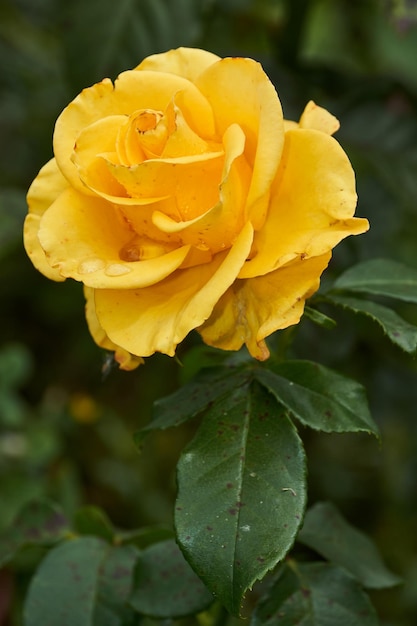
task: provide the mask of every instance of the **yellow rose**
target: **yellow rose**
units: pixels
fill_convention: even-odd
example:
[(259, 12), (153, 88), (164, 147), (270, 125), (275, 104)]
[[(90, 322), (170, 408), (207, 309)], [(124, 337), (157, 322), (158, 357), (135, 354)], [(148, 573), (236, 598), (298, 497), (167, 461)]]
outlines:
[(97, 344), (114, 351), (122, 369), (132, 369), (145, 357), (157, 351), (171, 355), (190, 331), (196, 328), (207, 344), (233, 351), (245, 344), (254, 357), (262, 360), (270, 356), (264, 340), (273, 332), (299, 322), (306, 299), (318, 289), (320, 277), (329, 262), (332, 248), (347, 236), (368, 230), (368, 220), (353, 217), (356, 205), (354, 172), (344, 151), (331, 135), (339, 127), (336, 118), (310, 101), (298, 123), (284, 121), (278, 95), (259, 63), (247, 58), (220, 58), (203, 50), (182, 48), (148, 57), (136, 69), (122, 73), (114, 83), (107, 79), (82, 91), (57, 119), (54, 136), (54, 158), (43, 167), (28, 192), (29, 213), (25, 222), (25, 248), (36, 268), (55, 281), (70, 277), (85, 284), (87, 322)]

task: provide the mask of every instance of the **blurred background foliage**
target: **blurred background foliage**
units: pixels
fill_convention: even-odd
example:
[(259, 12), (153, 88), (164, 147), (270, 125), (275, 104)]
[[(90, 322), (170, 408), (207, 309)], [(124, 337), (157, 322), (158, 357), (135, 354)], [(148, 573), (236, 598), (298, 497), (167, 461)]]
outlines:
[[(192, 335), (179, 350), (179, 361), (158, 355), (132, 374), (115, 370), (92, 341), (85, 325), (81, 285), (73, 283), (54, 284), (37, 274), (23, 252), (21, 230), (26, 211), (25, 192), (39, 169), (50, 157), (54, 121), (65, 105), (84, 87), (137, 65), (144, 56), (182, 45), (206, 48), (222, 56), (251, 56), (261, 62), (277, 88), (287, 118), (297, 119), (309, 98), (332, 111), (343, 124), (337, 136), (355, 165), (359, 197), (358, 215), (370, 218), (371, 232), (340, 244), (324, 283), (360, 259), (387, 257), (417, 268), (417, 2), (411, 0), (91, 0), (0, 0), (0, 385), (0, 530), (5, 528), (26, 502), (45, 496), (61, 504), (69, 516), (82, 504), (101, 506), (115, 525), (129, 529), (153, 523), (172, 523), (172, 506), (175, 493), (175, 466), (179, 452), (192, 433), (193, 425), (151, 436), (139, 456), (131, 435), (149, 420), (152, 401), (170, 392), (199, 365), (198, 337)], [(372, 597), (386, 626), (411, 626), (417, 622), (417, 363), (387, 343), (378, 329), (342, 312), (328, 311), (339, 322), (335, 330), (319, 329), (306, 319), (297, 329), (291, 355), (314, 359), (355, 378), (367, 387), (372, 411), (382, 431), (382, 447), (368, 437), (303, 433), (309, 460), (310, 503), (328, 498), (338, 505), (347, 518), (372, 536), (391, 568), (403, 577), (405, 584)], [(24, 558), (0, 573), (0, 625), (19, 625), (19, 604), (33, 561)], [(400, 313), (416, 324), (416, 313), (404, 306)]]

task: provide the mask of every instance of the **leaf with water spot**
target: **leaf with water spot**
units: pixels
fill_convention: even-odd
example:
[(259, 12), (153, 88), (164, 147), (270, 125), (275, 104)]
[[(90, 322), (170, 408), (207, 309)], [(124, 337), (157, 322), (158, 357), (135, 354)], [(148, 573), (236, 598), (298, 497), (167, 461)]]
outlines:
[(303, 424), (312, 428), (326, 432), (353, 432), (364, 431), (378, 436), (378, 429), (371, 416), (369, 411), (364, 388), (358, 383), (314, 362), (297, 360), (291, 360), (272, 365), (270, 369), (258, 368), (255, 373), (256, 379), (267, 389)]
[(274, 583), (259, 603), (253, 615), (250, 626), (294, 626), (299, 623), (305, 626), (378, 626), (379, 622), (375, 610), (366, 594), (356, 580), (339, 567), (326, 563), (303, 563), (299, 564), (292, 562), (283, 567)]
[(305, 456), (302, 443), (284, 408), (278, 404), (275, 398), (256, 382), (247, 382), (216, 401), (205, 414), (197, 434), (181, 456), (178, 466), (178, 496), (176, 504), (175, 521), (178, 540), (186, 558), (207, 586), (232, 614), (238, 615), (244, 594), (287, 554), (293, 543), (304, 513), (306, 497)]

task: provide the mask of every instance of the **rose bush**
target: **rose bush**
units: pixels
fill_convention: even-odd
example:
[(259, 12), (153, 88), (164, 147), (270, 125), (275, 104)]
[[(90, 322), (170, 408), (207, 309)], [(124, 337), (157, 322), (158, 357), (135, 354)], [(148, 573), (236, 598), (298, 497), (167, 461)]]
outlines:
[(310, 101), (298, 123), (285, 121), (276, 91), (258, 62), (244, 58), (220, 58), (204, 50), (182, 48), (148, 57), (136, 69), (122, 73), (114, 83), (107, 79), (84, 90), (58, 117), (54, 134), (54, 158), (43, 167), (28, 191), (29, 212), (25, 222), (25, 248), (35, 266), (49, 278), (60, 281), (70, 277), (85, 284), (87, 323), (97, 344), (113, 351), (122, 368), (134, 368), (143, 358), (157, 351), (173, 356), (177, 345), (195, 328), (207, 344), (233, 351), (245, 344), (252, 355), (261, 361), (269, 355), (264, 339), (273, 332), (299, 322), (306, 299), (318, 289), (321, 274), (329, 262), (332, 248), (346, 236), (367, 231), (368, 221), (354, 217), (356, 201), (354, 174), (346, 154), (332, 135), (339, 125), (332, 115)]

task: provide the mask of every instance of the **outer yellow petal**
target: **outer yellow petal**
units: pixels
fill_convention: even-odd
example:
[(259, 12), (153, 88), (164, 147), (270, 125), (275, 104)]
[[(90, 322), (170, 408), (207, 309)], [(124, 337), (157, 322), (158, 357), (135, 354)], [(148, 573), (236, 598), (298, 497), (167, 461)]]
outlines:
[(71, 189), (63, 193), (44, 215), (40, 224), (39, 239), (51, 266), (58, 269), (62, 276), (74, 278), (88, 286), (96, 288), (107, 288), (129, 289), (150, 285), (163, 279), (181, 265), (188, 253), (190, 246), (184, 246), (164, 254), (164, 247), (155, 249), (156, 257), (145, 260), (136, 260), (140, 254), (140, 247), (134, 261), (125, 260), (123, 252), (134, 234), (121, 219), (119, 220), (114, 206), (98, 198), (84, 196)]
[(27, 196), (27, 201), (30, 213), (34, 213), (38, 215), (42, 215), (63, 191), (69, 187), (69, 183), (62, 174), (58, 167), (54, 157), (43, 166), (29, 188)]
[(325, 133), (331, 135), (335, 133), (339, 129), (340, 125), (338, 119), (325, 109), (319, 106), (312, 101), (309, 101), (306, 106), (300, 118), (299, 122), (288, 120), (284, 120), (284, 125), (285, 131), (297, 129), (299, 128), (317, 130)]
[(321, 273), (326, 268), (332, 253), (327, 254), (304, 261), (299, 260), (264, 276), (245, 280), (237, 280), (227, 291), (217, 304), (208, 320), (198, 330), (207, 344), (226, 350), (238, 350), (245, 343), (252, 356), (260, 360), (264, 360), (270, 357), (264, 339), (277, 330), (298, 323), (304, 309), (305, 300), (313, 294), (319, 287)]
[(325, 109), (317, 105), (313, 101), (309, 101), (305, 108), (303, 113), (300, 118), (299, 123), (300, 128), (317, 130), (325, 133), (331, 135), (339, 129), (340, 125), (339, 120)]
[(179, 75), (193, 82), (201, 73), (211, 65), (221, 59), (217, 55), (201, 49), (180, 47), (180, 48), (171, 50), (167, 52), (149, 56), (140, 63), (135, 69), (140, 70), (167, 72)]
[(188, 110), (193, 111), (193, 121), (201, 115), (205, 118), (205, 125), (209, 130), (213, 124), (210, 106), (202, 95), (188, 80), (174, 74), (145, 71), (128, 71), (121, 74), (115, 82), (114, 87), (110, 79), (105, 79), (101, 82), (83, 90), (63, 111), (56, 122), (54, 137), (54, 152), (60, 169), (73, 186), (81, 191), (86, 191), (79, 179), (77, 169), (70, 159), (73, 149), (80, 132), (93, 123), (108, 116), (128, 115), (139, 109), (151, 109), (157, 111), (164, 111), (170, 101), (177, 92), (183, 91), (182, 97)]
[(87, 322), (90, 333), (97, 345), (106, 350), (113, 351), (115, 360), (119, 363), (120, 369), (125, 370), (132, 370), (134, 369), (144, 362), (142, 358), (134, 356), (119, 346), (110, 341), (102, 327), (100, 325), (96, 316), (94, 298), (94, 290), (90, 288), (84, 288), (84, 292), (86, 299), (86, 305), (85, 309)]
[(177, 345), (193, 329), (201, 325), (210, 315), (217, 301), (233, 282), (250, 249), (254, 230), (248, 222), (229, 252), (216, 255), (212, 262), (176, 272), (160, 283), (144, 289), (123, 291), (119, 290), (96, 290), (95, 295), (96, 311), (99, 322), (111, 340), (137, 356), (148, 356), (157, 351), (173, 356)]
[(258, 276), (274, 270), (297, 257), (302, 258), (321, 255), (330, 250), (348, 235), (364, 233), (369, 227), (367, 219), (353, 218), (357, 200), (354, 174), (348, 158), (336, 140), (328, 135), (318, 131), (301, 129), (288, 131), (279, 171), (272, 191), (270, 211), (263, 228), (255, 236), (251, 260), (247, 261), (239, 276), (243, 278)]
[(236, 123), (242, 128), (246, 136), (246, 149), (245, 153), (249, 163), (254, 167), (247, 202), (248, 217), (252, 222), (256, 230), (262, 225), (268, 206), (270, 186), (276, 174), (284, 142), (284, 131), (281, 105), (274, 87), (264, 72), (260, 64), (250, 59), (236, 58), (226, 58), (212, 65), (196, 80), (196, 84), (212, 105), (218, 132), (221, 137), (231, 124)]
[(38, 234), (41, 218), (44, 213), (62, 192), (68, 187), (68, 183), (61, 173), (57, 166), (55, 159), (51, 159), (40, 171), (30, 187), (27, 196), (29, 211), (24, 224), (24, 243), (25, 249), (34, 266), (48, 278), (57, 281), (61, 281), (65, 280), (56, 269), (51, 267), (39, 242)]

